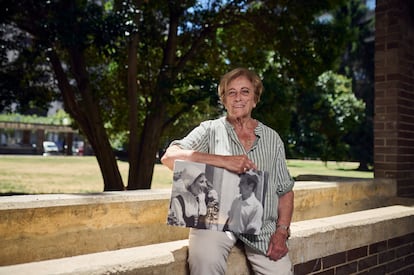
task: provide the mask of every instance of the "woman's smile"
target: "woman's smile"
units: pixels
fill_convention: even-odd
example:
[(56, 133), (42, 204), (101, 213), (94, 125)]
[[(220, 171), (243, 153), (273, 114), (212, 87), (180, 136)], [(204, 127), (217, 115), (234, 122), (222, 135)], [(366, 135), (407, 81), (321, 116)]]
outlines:
[(252, 110), (255, 106), (254, 97), (254, 88), (251, 82), (244, 76), (239, 76), (241, 77), (236, 78), (229, 83), (228, 88), (225, 94), (224, 102), (223, 102), (230, 116), (250, 116)]

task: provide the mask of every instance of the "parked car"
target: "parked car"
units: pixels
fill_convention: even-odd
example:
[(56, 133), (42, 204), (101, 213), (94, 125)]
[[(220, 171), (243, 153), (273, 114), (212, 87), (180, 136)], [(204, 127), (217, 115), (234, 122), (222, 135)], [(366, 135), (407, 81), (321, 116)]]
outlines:
[(43, 144), (43, 156), (58, 155), (60, 154), (59, 151), (58, 147), (55, 142), (51, 141), (44, 141)]
[(72, 150), (72, 154), (74, 155), (83, 156), (84, 154), (84, 142), (82, 141), (73, 141)]

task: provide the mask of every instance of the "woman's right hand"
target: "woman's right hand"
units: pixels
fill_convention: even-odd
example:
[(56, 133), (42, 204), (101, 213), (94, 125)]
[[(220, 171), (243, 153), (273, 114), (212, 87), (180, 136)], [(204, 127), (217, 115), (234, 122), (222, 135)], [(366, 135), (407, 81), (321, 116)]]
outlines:
[(257, 170), (255, 163), (248, 158), (247, 155), (236, 155), (234, 156), (222, 156), (224, 157), (224, 161), (223, 168), (224, 168), (232, 172), (239, 174), (245, 173), (247, 171), (251, 169)]
[(182, 149), (175, 144), (167, 149), (161, 160), (163, 164), (173, 170), (174, 165), (174, 161), (179, 159), (184, 160), (204, 163), (218, 167), (221, 167), (235, 173), (240, 174), (244, 173), (251, 169), (257, 170), (256, 165), (245, 155), (219, 155), (211, 154), (203, 152), (199, 152), (192, 150), (188, 150)]

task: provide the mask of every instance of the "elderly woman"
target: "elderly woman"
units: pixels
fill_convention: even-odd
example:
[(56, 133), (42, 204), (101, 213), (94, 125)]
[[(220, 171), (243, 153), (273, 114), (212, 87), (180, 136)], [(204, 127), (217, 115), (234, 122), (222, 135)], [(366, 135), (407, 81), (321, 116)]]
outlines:
[(226, 116), (218, 119), (203, 122), (182, 139), (173, 141), (162, 158), (162, 163), (173, 170), (174, 160), (185, 160), (204, 163), (223, 168), (235, 173), (241, 174), (250, 169), (256, 169), (269, 172), (268, 185), (264, 203), (262, 227), (258, 235), (242, 234), (209, 230), (191, 229), (189, 239), (189, 265), (191, 274), (225, 274), (228, 254), (238, 239), (244, 243), (246, 255), (253, 269), (256, 274), (292, 274), (292, 266), (288, 253), (287, 242), (293, 209), (293, 187), (294, 183), (288, 172), (285, 157), (284, 145), (277, 132), (250, 116), (260, 99), (263, 88), (261, 80), (254, 72), (244, 68), (238, 68), (229, 72), (222, 77), (218, 89), (218, 94), (227, 112)]

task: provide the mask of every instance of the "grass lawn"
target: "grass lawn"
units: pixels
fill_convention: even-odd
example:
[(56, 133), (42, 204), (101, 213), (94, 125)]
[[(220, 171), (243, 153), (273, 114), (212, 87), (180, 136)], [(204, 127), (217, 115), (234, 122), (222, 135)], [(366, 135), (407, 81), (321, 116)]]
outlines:
[[(82, 193), (101, 192), (103, 189), (103, 182), (99, 168), (95, 157), (91, 156), (78, 157), (56, 156), (18, 156), (0, 155), (0, 194), (16, 193), (29, 194), (54, 193)], [(345, 162), (328, 162), (327, 165), (320, 161), (288, 160), (289, 171), (293, 177), (306, 174), (347, 177), (368, 178), (373, 178), (373, 172), (367, 172), (355, 171), (359, 163)], [(172, 180), (172, 172), (167, 168), (161, 165), (157, 164), (154, 169), (152, 188), (170, 188)], [(118, 164), (125, 185), (127, 181), (128, 169), (128, 163), (119, 161)]]

